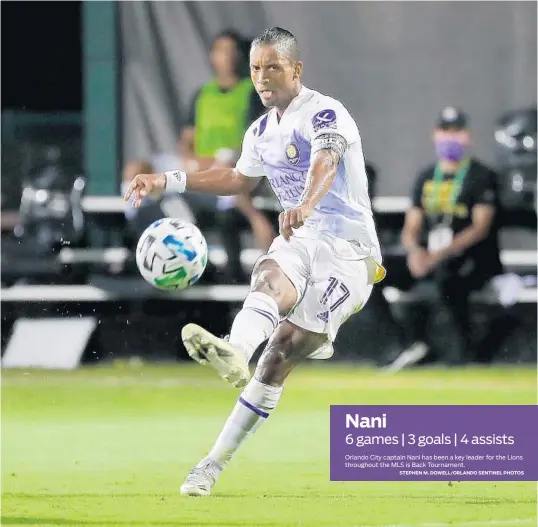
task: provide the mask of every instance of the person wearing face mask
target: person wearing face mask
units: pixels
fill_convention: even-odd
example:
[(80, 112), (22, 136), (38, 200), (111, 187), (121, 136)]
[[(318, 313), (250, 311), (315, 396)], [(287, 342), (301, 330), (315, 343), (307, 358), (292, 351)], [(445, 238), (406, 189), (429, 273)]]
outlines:
[[(480, 289), (494, 276), (502, 273), (498, 237), (496, 214), (498, 207), (497, 175), (488, 167), (473, 156), (470, 150), (471, 138), (466, 114), (457, 108), (447, 107), (440, 114), (433, 135), (437, 162), (421, 172), (415, 184), (411, 208), (407, 211), (401, 240), (407, 252), (407, 266), (412, 277), (418, 281), (431, 279), (437, 287), (440, 301), (452, 327), (450, 342), (445, 351), (445, 362), (458, 363), (472, 360), (468, 299), (471, 291)], [(395, 362), (391, 368), (396, 369), (420, 361), (430, 350), (425, 343), (425, 321), (422, 317), (414, 323), (404, 324), (411, 345)]]

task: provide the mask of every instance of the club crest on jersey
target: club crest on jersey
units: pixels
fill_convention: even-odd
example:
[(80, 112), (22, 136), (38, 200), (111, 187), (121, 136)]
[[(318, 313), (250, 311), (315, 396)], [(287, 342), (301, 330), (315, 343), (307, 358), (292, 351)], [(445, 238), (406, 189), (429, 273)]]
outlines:
[(291, 165), (297, 165), (300, 159), (300, 155), (299, 148), (297, 144), (292, 142), (292, 143), (287, 144), (285, 154), (286, 152), (286, 157), (288, 161)]
[(336, 129), (336, 115), (334, 110), (330, 109), (326, 109), (319, 112), (313, 117), (312, 121), (314, 132), (324, 128), (329, 128)]

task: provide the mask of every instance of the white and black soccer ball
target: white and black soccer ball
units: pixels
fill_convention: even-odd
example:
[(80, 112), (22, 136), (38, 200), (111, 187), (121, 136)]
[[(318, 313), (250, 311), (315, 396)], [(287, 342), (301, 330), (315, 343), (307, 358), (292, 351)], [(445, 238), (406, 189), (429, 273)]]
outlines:
[(208, 257), (208, 250), (205, 238), (199, 229), (193, 224), (187, 221), (173, 218), (164, 218), (154, 222), (146, 228), (138, 242), (136, 250), (136, 260), (137, 266), (143, 278), (154, 287), (164, 290), (180, 290), (185, 289), (197, 282), (206, 268)]

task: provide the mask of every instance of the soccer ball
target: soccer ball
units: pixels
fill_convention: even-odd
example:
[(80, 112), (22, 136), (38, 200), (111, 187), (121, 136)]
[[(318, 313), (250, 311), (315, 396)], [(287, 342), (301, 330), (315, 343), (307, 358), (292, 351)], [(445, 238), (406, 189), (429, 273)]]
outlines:
[(178, 219), (170, 218), (164, 218), (154, 222), (148, 226), (138, 241), (136, 252), (136, 260), (137, 266), (143, 278), (154, 287), (164, 290), (183, 290), (197, 282), (206, 268), (208, 257), (208, 250), (205, 238), (198, 228), (192, 223)]

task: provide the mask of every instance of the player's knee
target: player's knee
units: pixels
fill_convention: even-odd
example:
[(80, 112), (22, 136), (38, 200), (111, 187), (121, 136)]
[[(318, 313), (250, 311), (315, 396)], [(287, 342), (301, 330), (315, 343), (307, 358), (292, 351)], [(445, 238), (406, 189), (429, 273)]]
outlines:
[(281, 314), (286, 314), (294, 305), (296, 301), (296, 292), (294, 286), (279, 268), (275, 266), (260, 269), (255, 275), (253, 283), (252, 291), (262, 292), (272, 297), (277, 302)]
[(263, 292), (272, 296), (280, 296), (282, 293), (281, 288), (282, 284), (281, 284), (278, 276), (279, 272), (277, 268), (262, 268), (255, 275), (252, 289), (254, 291)]

